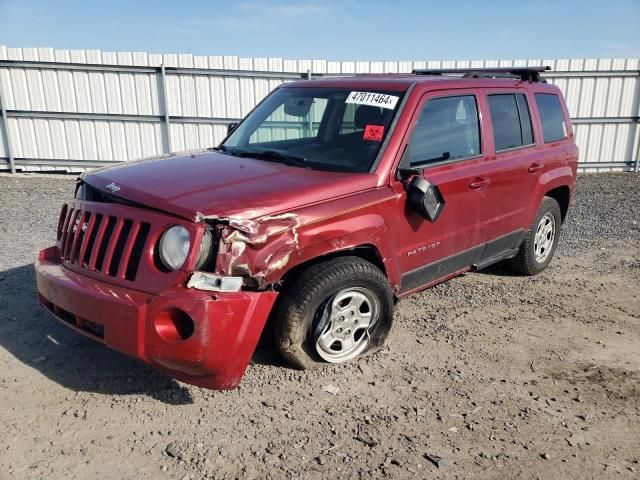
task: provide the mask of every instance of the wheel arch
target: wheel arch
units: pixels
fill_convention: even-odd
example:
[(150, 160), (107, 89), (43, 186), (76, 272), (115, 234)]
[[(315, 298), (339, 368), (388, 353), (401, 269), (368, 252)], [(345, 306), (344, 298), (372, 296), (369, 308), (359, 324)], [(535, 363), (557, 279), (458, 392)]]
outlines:
[(533, 222), (539, 206), (546, 195), (555, 199), (560, 206), (562, 221), (563, 223), (568, 212), (575, 186), (576, 178), (574, 172), (570, 166), (564, 166), (562, 167), (554, 168), (541, 176), (536, 184), (534, 196), (535, 201), (531, 202), (527, 217), (527, 226)]
[(561, 185), (550, 190), (545, 193), (545, 196), (550, 197), (557, 201), (560, 207), (561, 215), (561, 221), (564, 223), (568, 210), (570, 202), (571, 196), (571, 192), (570, 188), (566, 185)]
[(374, 244), (360, 244), (360, 245), (324, 253), (308, 259), (294, 266), (283, 275), (280, 282), (283, 288), (298, 276), (303, 271), (313, 265), (339, 257), (354, 256), (365, 260), (371, 263), (381, 270), (384, 275), (389, 279), (389, 277), (385, 263), (379, 249)]

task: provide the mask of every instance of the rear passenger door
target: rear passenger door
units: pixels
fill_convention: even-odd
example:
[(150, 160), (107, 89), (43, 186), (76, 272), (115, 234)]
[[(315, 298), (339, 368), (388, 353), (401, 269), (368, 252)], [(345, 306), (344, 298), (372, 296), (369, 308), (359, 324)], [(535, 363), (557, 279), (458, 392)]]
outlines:
[(486, 225), (488, 245), (484, 258), (491, 258), (518, 245), (524, 228), (528, 228), (528, 214), (537, 179), (545, 167), (540, 155), (540, 150), (536, 141), (531, 112), (532, 98), (523, 90), (516, 90), (488, 92), (485, 99), (491, 130), (487, 130), (488, 141), (491, 153), (487, 162), (491, 170), (491, 184), (488, 190), (489, 200), (488, 206), (490, 214)]

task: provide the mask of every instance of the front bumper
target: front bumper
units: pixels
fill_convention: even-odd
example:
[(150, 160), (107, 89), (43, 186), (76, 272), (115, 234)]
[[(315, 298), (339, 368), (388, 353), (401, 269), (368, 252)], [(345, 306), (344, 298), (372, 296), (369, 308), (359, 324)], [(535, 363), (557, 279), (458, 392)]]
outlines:
[(276, 298), (276, 292), (241, 292), (212, 294), (182, 287), (173, 287), (158, 295), (153, 295), (95, 280), (67, 269), (60, 262), (60, 255), (55, 246), (40, 252), (38, 260), (35, 265), (39, 302), (66, 325), (83, 334), (103, 343), (113, 349), (137, 358), (168, 375), (185, 382), (211, 389), (230, 389), (238, 385), (251, 358)]

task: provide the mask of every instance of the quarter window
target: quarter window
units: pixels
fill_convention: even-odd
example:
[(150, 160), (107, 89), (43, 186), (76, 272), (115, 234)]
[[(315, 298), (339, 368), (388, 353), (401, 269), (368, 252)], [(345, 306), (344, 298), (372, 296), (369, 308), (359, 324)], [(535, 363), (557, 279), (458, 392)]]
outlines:
[(535, 97), (543, 129), (544, 142), (547, 143), (563, 139), (567, 137), (565, 120), (561, 105), (557, 95), (551, 94), (544, 94), (536, 93)]
[(495, 150), (498, 151), (520, 147), (533, 144), (532, 124), (526, 98), (524, 94), (497, 94), (488, 96), (494, 138)]
[(424, 105), (417, 123), (411, 135), (406, 153), (410, 165), (418, 165), (441, 161), (471, 157), (481, 153), (478, 113), (475, 96), (471, 95), (438, 98), (430, 100)]

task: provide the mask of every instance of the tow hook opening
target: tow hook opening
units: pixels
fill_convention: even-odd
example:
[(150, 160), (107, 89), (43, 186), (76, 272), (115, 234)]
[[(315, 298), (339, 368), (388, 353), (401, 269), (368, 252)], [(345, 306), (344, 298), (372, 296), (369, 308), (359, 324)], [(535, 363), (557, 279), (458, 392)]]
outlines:
[(191, 337), (194, 332), (195, 326), (193, 321), (190, 316), (181, 310), (176, 308), (169, 308), (160, 312), (155, 316), (154, 323), (156, 331), (160, 337), (170, 342), (177, 342), (186, 340)]

